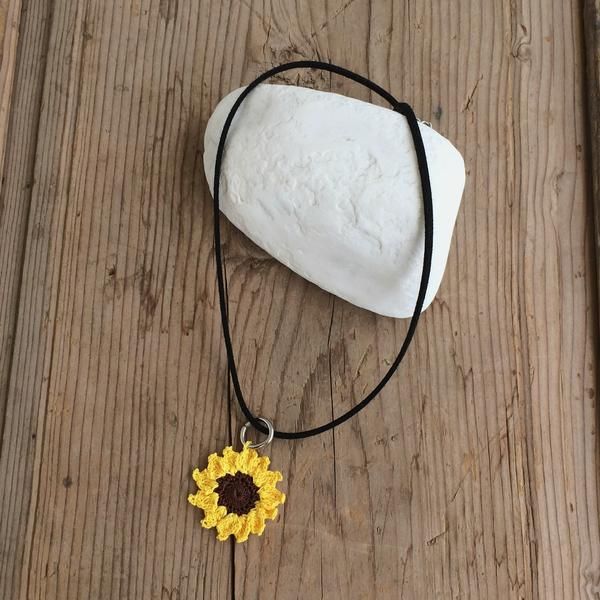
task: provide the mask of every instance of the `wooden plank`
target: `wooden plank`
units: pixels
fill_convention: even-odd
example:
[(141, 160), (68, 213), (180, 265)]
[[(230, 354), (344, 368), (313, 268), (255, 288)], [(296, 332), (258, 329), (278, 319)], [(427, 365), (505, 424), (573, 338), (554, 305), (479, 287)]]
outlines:
[(0, 468), (5, 485), (0, 510), (2, 557), (1, 596), (7, 598), (230, 597), (230, 548), (201, 533), (198, 514), (186, 502), (192, 468), (216, 445), (224, 445), (228, 434), (223, 355), (214, 300), (210, 211), (201, 172), (202, 132), (215, 98), (238, 81), (220, 48), (236, 46), (236, 31), (230, 24), (235, 5), (152, 1), (124, 3), (100, 1), (54, 3), (18, 320)]
[(512, 117), (518, 122), (515, 163), (523, 166), (521, 176), (515, 180), (516, 198), (528, 199), (519, 206), (519, 223), (525, 224), (521, 236), (523, 265), (515, 281), (520, 281), (518, 304), (521, 363), (518, 380), (528, 407), (528, 454), (537, 558), (539, 597), (595, 597), (598, 592), (600, 547), (599, 528), (597, 425), (598, 427), (596, 301), (592, 258), (592, 230), (588, 215), (588, 175), (589, 157), (585, 155), (584, 82), (580, 5), (540, 1), (522, 6), (515, 16), (514, 30), (522, 29), (512, 46), (520, 66), (515, 84), (520, 96)]
[[(38, 140), (35, 122), (10, 147), (16, 158), (34, 155), (30, 213), (18, 212), (28, 169), (4, 168), (11, 209), (27, 234), (21, 281), (1, 298), (15, 331), (0, 457), (0, 596), (8, 598), (401, 598), (595, 598), (599, 583), (596, 300), (587, 194), (581, 17), (576, 0), (518, 0), (511, 5), (470, 0), (457, 4), (350, 1), (312, 2), (231, 0), (193, 4), (167, 0), (54, 2), (46, 64), (14, 80), (41, 97)], [(275, 442), (270, 451), (274, 466), (284, 471), (288, 498), (279, 521), (246, 545), (220, 544), (198, 526), (199, 515), (185, 503), (192, 466), (236, 436), (241, 419), (227, 404), (226, 370), (215, 297), (210, 204), (201, 164), (203, 126), (220, 97), (271, 65), (297, 58), (323, 58), (369, 75), (409, 102), (464, 152), (469, 178), (444, 283), (398, 376), (368, 410), (333, 433), (300, 442)], [(224, 223), (233, 328), (243, 385), (255, 409), (286, 429), (305, 428), (331, 418), (361, 397), (384, 371), (401, 340), (406, 324), (376, 317), (333, 298), (296, 277)], [(368, 99), (368, 94), (343, 80), (306, 71), (287, 80)], [(36, 40), (44, 11), (25, 15), (24, 40)], [(0, 237), (0, 256), (19, 274), (18, 254)], [(10, 114), (35, 116), (35, 94), (30, 103)]]
[[(26, 203), (13, 203), (14, 194), (3, 189), (4, 175), (0, 181), (0, 239), (4, 240), (0, 247), (0, 280), (2, 284), (0, 291), (0, 432), (2, 432), (6, 405), (7, 386), (16, 320), (16, 299), (22, 262), (22, 250), (24, 246), (26, 220), (21, 209)], [(19, 29), (21, 10), (21, 2), (17, 1), (1, 0), (0, 8), (0, 173), (10, 169), (10, 165), (5, 165), (5, 159), (9, 142), (9, 124), (16, 121), (17, 113), (31, 116), (31, 108), (36, 113), (40, 109), (35, 100), (35, 87), (40, 77), (25, 78), (17, 76), (17, 80), (31, 81), (34, 85), (34, 93), (25, 97), (14, 90), (15, 86), (15, 72), (21, 70), (40, 45), (35, 43), (40, 37), (24, 35), (31, 43), (27, 45), (21, 44), (22, 52), (21, 61), (17, 61), (17, 49), (19, 45)], [(20, 130), (16, 147), (27, 149), (29, 154), (33, 146), (29, 132)], [(15, 110), (12, 114), (10, 109), (16, 94), (18, 107), (20, 101), (25, 104), (24, 111)], [(20, 164), (30, 166), (32, 161), (19, 155)], [(30, 29), (25, 24), (23, 28), (29, 33)], [(10, 159), (14, 156), (9, 150), (8, 155)], [(28, 139), (29, 143), (23, 143), (23, 138)]]
[(0, 123), (0, 165), (4, 165), (4, 160), (10, 116), (10, 109), (12, 104), (15, 73), (17, 66), (17, 51), (19, 44), (19, 29), (22, 6), (22, 0), (1, 0), (0, 5)]
[[(27, 572), (22, 569), (27, 560), (26, 536), (33, 526), (29, 505), (34, 501), (37, 483), (32, 476), (43, 428), (45, 384), (47, 380), (47, 368), (44, 364), (44, 350), (51, 342), (52, 335), (48, 331), (52, 302), (49, 289), (55, 263), (59, 260), (61, 239), (56, 224), (59, 213), (54, 217), (51, 204), (46, 203), (51, 186), (57, 185), (50, 178), (60, 169), (61, 136), (56, 133), (66, 124), (58, 120), (49, 123), (45, 139), (35, 140), (36, 131), (30, 132), (33, 136), (34, 154), (39, 151), (38, 142), (55, 139), (54, 152), (48, 152), (46, 162), (34, 165), (22, 174), (18, 170), (6, 174), (5, 190), (14, 190), (15, 200), (6, 205), (10, 208), (27, 211), (20, 214), (19, 224), (27, 233), (23, 263), (22, 284), (19, 280), (10, 287), (18, 287), (12, 293), (22, 298), (16, 310), (18, 315), (6, 403), (6, 416), (0, 453), (0, 472), (6, 483), (0, 511), (0, 539), (2, 557), (0, 583), (3, 596), (17, 597)], [(46, 25), (29, 13), (25, 20), (25, 31), (37, 32), (37, 35), (25, 35), (23, 39), (39, 39), (38, 44), (32, 43), (34, 50), (32, 65), (49, 52), (49, 46), (43, 40), (47, 38)], [(36, 70), (30, 71), (18, 80), (19, 85), (38, 91), (38, 103), (32, 105), (27, 116), (40, 119), (39, 97), (44, 63), (41, 59), (42, 74)], [(51, 107), (64, 119), (65, 104), (64, 99), (55, 96)], [(31, 189), (30, 196), (19, 195), (27, 181)], [(26, 203), (37, 193), (38, 200), (29, 211)], [(16, 142), (14, 150), (18, 155), (24, 153)], [(46, 6), (46, 18), (51, 7)], [(3, 255), (8, 251), (3, 243)], [(12, 222), (4, 226), (9, 229)]]
[[(7, 490), (13, 489), (23, 502), (27, 502), (31, 492), (31, 478), (26, 470), (31, 466), (31, 459), (36, 438), (36, 424), (32, 423), (33, 415), (29, 391), (41, 381), (42, 374), (30, 371), (31, 380), (13, 389), (9, 400), (9, 379), (15, 340), (32, 187), (42, 88), (48, 42), (50, 3), (39, 3), (36, 10), (29, 10), (20, 3), (12, 2), (6, 10), (11, 16), (5, 24), (5, 40), (1, 71), (3, 84), (2, 93), (3, 111), (0, 126), (1, 134), (2, 173), (0, 207), (0, 325), (0, 430), (3, 434), (0, 446), (0, 457), (8, 447), (20, 458), (10, 464), (0, 461), (5, 483), (3, 499), (0, 503), (0, 589), (3, 597), (12, 597), (10, 591), (17, 589), (21, 575), (26, 506), (21, 506), (12, 515)], [(7, 35), (14, 36), (20, 26), (18, 49), (7, 50)], [(43, 317), (39, 314), (31, 314), (31, 320), (39, 325)], [(11, 425), (4, 430), (5, 414)], [(14, 74), (9, 70), (11, 60), (15, 63)], [(36, 340), (31, 339), (33, 348)]]
[[(286, 474), (288, 498), (281, 529), (235, 550), (235, 590), (239, 597), (475, 598), (596, 597), (598, 574), (598, 455), (594, 440), (597, 423), (594, 290), (586, 200), (581, 39), (578, 3), (530, 1), (504, 5), (477, 2), (405, 4), (356, 0), (300, 7), (294, 2), (245, 2), (252, 17), (248, 40), (247, 81), (267, 67), (287, 60), (318, 57), (369, 75), (409, 102), (464, 152), (469, 180), (444, 283), (399, 374), (366, 413), (322, 439), (273, 445), (272, 456)], [(397, 348), (406, 325), (372, 316), (338, 300), (331, 304), (331, 330), (312, 311), (328, 312), (320, 291), (306, 286), (243, 242), (245, 254), (236, 245), (230, 288), (243, 384), (256, 409), (287, 429), (314, 425), (348, 408), (375, 383)], [(366, 94), (343, 80), (308, 72), (288, 80), (367, 98)], [(262, 268), (239, 268), (245, 259)], [(330, 350), (322, 352), (326, 333)]]
[(587, 77), (586, 81), (589, 136), (591, 151), (591, 166), (590, 170), (592, 203), (595, 221), (595, 250), (599, 287), (600, 287), (600, 245), (600, 0), (584, 0), (584, 27), (586, 50)]

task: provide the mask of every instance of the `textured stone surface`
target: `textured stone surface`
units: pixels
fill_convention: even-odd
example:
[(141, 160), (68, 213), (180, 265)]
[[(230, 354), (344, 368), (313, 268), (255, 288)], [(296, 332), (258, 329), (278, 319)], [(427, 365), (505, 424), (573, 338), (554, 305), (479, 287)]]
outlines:
[[(221, 209), (229, 220), (261, 247), (298, 274), (355, 305), (389, 316), (406, 317), (412, 314), (419, 286), (423, 248), (423, 219), (420, 180), (410, 132), (405, 117), (385, 108), (332, 93), (292, 86), (264, 84), (252, 92), (241, 107), (229, 132), (221, 178)], [(431, 277), (425, 307), (431, 302), (441, 282), (465, 180), (464, 160), (453, 145), (429, 126), (420, 125), (428, 159), (434, 203), (434, 247)], [(214, 174), (214, 157), (224, 119), (240, 92), (239, 88), (225, 97), (216, 108), (206, 127), (204, 162), (206, 175), (212, 193)]]

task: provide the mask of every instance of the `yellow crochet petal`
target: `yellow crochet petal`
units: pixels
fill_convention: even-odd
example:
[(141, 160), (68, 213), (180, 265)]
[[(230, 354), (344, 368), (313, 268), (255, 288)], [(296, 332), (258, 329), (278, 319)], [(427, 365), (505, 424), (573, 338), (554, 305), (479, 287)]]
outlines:
[(198, 497), (200, 494), (200, 492), (196, 492), (198, 493), (188, 495), (187, 499), (190, 504), (194, 506), (198, 506)]
[(201, 523), (202, 527), (209, 529), (215, 527), (227, 514), (227, 509), (223, 506), (218, 506), (205, 512), (205, 516)]
[(219, 541), (223, 541), (227, 539), (229, 535), (233, 535), (237, 534), (240, 529), (242, 525), (239, 515), (231, 513), (227, 515), (218, 522), (216, 526), (217, 530), (217, 538)]
[(246, 474), (252, 475), (258, 456), (257, 452), (253, 449), (247, 447), (247, 442), (243, 450), (238, 454), (236, 466), (238, 470)]
[(207, 492), (199, 491), (194, 494), (190, 494), (188, 497), (188, 502), (193, 505), (206, 511), (217, 506), (218, 500), (218, 494), (214, 492)]
[(198, 469), (194, 469), (192, 476), (197, 485), (199, 489), (206, 492), (214, 490), (217, 486), (217, 481), (210, 476), (207, 469), (201, 471)]
[(246, 514), (240, 517), (240, 527), (237, 533), (235, 534), (236, 542), (239, 543), (247, 541), (250, 533), (251, 533), (250, 529), (250, 525)]
[(272, 486), (267, 486), (259, 489), (259, 494), (261, 506), (268, 509), (273, 508), (285, 502), (286, 497), (284, 493)]
[(278, 513), (278, 508), (274, 507), (266, 507), (262, 504), (259, 504), (256, 509), (261, 516), (265, 519), (269, 519), (273, 520), (277, 517)]
[(278, 471), (262, 471), (253, 475), (253, 480), (256, 486), (260, 488), (264, 486), (273, 486), (279, 481), (283, 480), (282, 474)]
[(237, 468), (238, 452), (234, 451), (232, 447), (228, 445), (223, 451), (223, 465), (227, 472), (232, 475), (236, 474), (238, 470)]
[(270, 465), (270, 458), (267, 456), (259, 456), (255, 467), (255, 473), (259, 473), (262, 472), (267, 471)]
[(223, 460), (217, 453), (212, 453), (208, 458), (208, 465), (206, 469), (207, 473), (211, 478), (216, 480), (226, 474), (227, 472), (224, 465)]
[(255, 508), (248, 513), (247, 516), (248, 525), (250, 529), (251, 533), (258, 535), (262, 535), (265, 527), (265, 523), (264, 514), (260, 511)]

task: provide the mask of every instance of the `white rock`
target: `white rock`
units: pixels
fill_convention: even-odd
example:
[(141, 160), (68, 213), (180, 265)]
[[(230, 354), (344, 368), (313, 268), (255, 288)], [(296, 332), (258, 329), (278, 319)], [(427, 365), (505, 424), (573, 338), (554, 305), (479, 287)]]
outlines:
[[(248, 96), (237, 113), (228, 136), (221, 176), (221, 209), (231, 222), (263, 249), (307, 280), (354, 304), (385, 316), (408, 317), (413, 312), (418, 290), (422, 265), (424, 231), (421, 186), (412, 139), (405, 117), (389, 109), (335, 94), (295, 86), (262, 84)], [(464, 162), (459, 152), (448, 140), (423, 123), (420, 127), (428, 159), (434, 207), (434, 243), (432, 269), (425, 307), (432, 301), (442, 279), (465, 180)], [(206, 127), (204, 159), (205, 172), (212, 193), (216, 147), (226, 116), (242, 88), (227, 95), (217, 106)]]

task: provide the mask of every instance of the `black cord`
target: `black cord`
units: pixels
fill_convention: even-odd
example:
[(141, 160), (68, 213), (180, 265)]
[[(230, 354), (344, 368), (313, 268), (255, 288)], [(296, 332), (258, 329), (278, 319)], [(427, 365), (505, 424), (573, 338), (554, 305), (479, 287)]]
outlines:
[(424, 302), (430, 275), (433, 244), (433, 208), (430, 182), (426, 155), (417, 119), (411, 107), (407, 103), (398, 101), (388, 92), (370, 80), (344, 68), (324, 62), (307, 60), (292, 62), (280, 65), (265, 72), (248, 85), (238, 97), (226, 118), (219, 141), (215, 159), (214, 186), (213, 191), (215, 255), (221, 320), (230, 376), (239, 406), (245, 416), (257, 430), (267, 434), (266, 426), (256, 418), (249, 408), (244, 398), (239, 381), (231, 339), (228, 315), (228, 307), (221, 244), (219, 192), (220, 186), (220, 176), (226, 139), (234, 117), (244, 100), (260, 83), (281, 72), (299, 68), (311, 68), (325, 70), (348, 78), (366, 87), (380, 96), (392, 105), (393, 110), (405, 116), (411, 132), (421, 180), (425, 225), (423, 265), (419, 289), (415, 306), (404, 341), (396, 358), (381, 380), (366, 397), (342, 415), (323, 425), (305, 431), (291, 432), (275, 431), (274, 437), (288, 439), (301, 439), (325, 432), (343, 423), (367, 406), (385, 386), (394, 374), (405, 355), (414, 335)]

